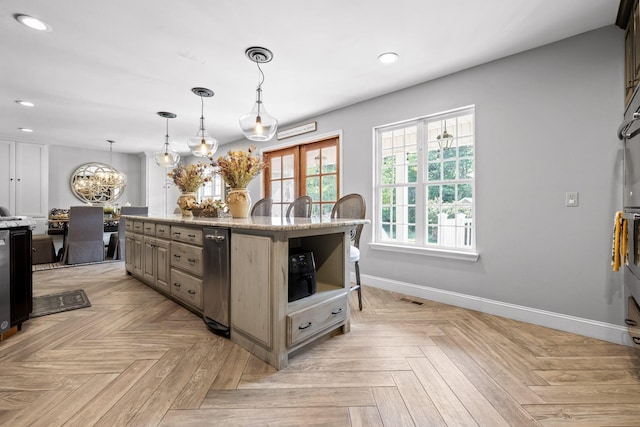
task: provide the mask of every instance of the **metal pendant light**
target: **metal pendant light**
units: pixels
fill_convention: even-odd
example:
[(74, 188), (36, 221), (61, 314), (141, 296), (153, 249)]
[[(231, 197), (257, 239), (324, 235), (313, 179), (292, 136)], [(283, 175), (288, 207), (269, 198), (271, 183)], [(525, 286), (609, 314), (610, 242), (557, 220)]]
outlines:
[(204, 126), (204, 110), (203, 97), (214, 97), (214, 92), (209, 89), (200, 87), (196, 87), (192, 88), (192, 92), (201, 97), (201, 110), (200, 127), (196, 135), (188, 139), (188, 145), (191, 152), (194, 156), (201, 157), (208, 157), (214, 154), (218, 147), (218, 141), (209, 135)]
[(260, 142), (270, 140), (274, 135), (277, 129), (278, 121), (272, 116), (267, 113), (262, 101), (262, 91), (261, 87), (264, 82), (264, 74), (259, 65), (272, 61), (273, 55), (271, 51), (262, 47), (250, 47), (245, 52), (246, 56), (257, 65), (260, 75), (258, 86), (256, 90), (256, 101), (251, 111), (241, 116), (239, 120), (239, 123), (243, 133), (247, 139)]
[(158, 112), (157, 114), (162, 117), (166, 119), (166, 129), (165, 142), (163, 146), (163, 150), (159, 151), (155, 153), (155, 160), (158, 165), (162, 167), (169, 168), (173, 168), (177, 166), (181, 157), (178, 153), (171, 149), (169, 141), (169, 137), (168, 126), (169, 119), (176, 118), (176, 114), (168, 112)]
[(454, 135), (449, 133), (448, 132), (446, 128), (446, 120), (444, 120), (444, 130), (442, 134), (437, 136), (436, 138), (439, 145), (440, 149), (447, 149), (451, 148), (454, 139)]

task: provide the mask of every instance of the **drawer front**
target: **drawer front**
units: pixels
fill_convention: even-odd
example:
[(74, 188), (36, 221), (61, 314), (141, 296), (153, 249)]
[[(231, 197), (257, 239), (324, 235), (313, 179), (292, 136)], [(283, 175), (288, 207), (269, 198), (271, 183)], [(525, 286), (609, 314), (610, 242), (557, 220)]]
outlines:
[(182, 301), (201, 310), (203, 309), (202, 280), (172, 268), (171, 271), (171, 294)]
[(176, 226), (171, 226), (171, 236), (173, 240), (200, 245), (202, 245), (203, 239), (202, 230), (200, 229)]
[(156, 234), (156, 224), (154, 223), (144, 222), (143, 225), (144, 230), (144, 234), (148, 236), (155, 236)]
[(627, 311), (627, 315), (625, 321), (628, 327), (628, 331), (631, 338), (633, 344), (635, 348), (640, 348), (640, 309), (637, 304), (636, 300), (632, 297), (629, 297), (628, 300)]
[(156, 224), (155, 226), (156, 236), (162, 238), (169, 239), (171, 236), (171, 226), (167, 224)]
[(126, 221), (124, 221), (125, 225), (125, 231), (133, 232), (134, 230), (134, 221), (130, 220)]
[(143, 233), (144, 227), (144, 223), (141, 221), (133, 221), (133, 232), (138, 233)]
[(171, 264), (172, 266), (181, 268), (201, 277), (203, 273), (202, 259), (203, 253), (202, 255), (203, 249), (199, 247), (182, 243), (173, 242), (171, 246)]
[(329, 300), (317, 304), (291, 314), (287, 316), (287, 345), (290, 346), (300, 343), (321, 331), (346, 319), (348, 300), (348, 294), (337, 296)]

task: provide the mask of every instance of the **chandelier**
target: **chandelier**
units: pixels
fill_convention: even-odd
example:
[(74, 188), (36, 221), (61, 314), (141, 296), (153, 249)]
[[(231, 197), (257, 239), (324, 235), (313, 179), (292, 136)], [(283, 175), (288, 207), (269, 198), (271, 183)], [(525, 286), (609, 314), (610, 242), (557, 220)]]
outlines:
[(97, 181), (96, 185), (97, 185), (103, 189), (106, 190), (113, 188), (118, 188), (123, 187), (126, 183), (127, 179), (125, 174), (118, 171), (112, 166), (112, 148), (115, 141), (111, 140), (106, 140), (110, 145), (110, 159), (109, 168), (100, 170), (95, 173), (94, 177)]

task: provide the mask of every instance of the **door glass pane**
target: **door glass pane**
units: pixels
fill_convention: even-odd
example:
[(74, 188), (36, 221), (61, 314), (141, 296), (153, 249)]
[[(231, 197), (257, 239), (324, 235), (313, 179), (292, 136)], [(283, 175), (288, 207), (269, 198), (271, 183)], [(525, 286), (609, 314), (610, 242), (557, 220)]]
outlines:
[(320, 150), (319, 149), (315, 150), (311, 150), (307, 151), (306, 156), (306, 175), (317, 175), (320, 170)]
[(310, 196), (314, 201), (320, 201), (320, 184), (319, 177), (306, 177), (306, 194)]
[(283, 166), (282, 177), (285, 178), (293, 178), (295, 175), (294, 155), (287, 155), (282, 157)]
[(282, 181), (272, 181), (271, 184), (271, 195), (273, 202), (278, 203), (282, 201), (281, 182)]
[(282, 180), (282, 202), (289, 203), (293, 201), (295, 197), (295, 185), (294, 180), (290, 179), (286, 180)]
[(321, 150), (321, 155), (322, 155), (321, 159), (322, 173), (335, 173), (337, 170), (337, 164), (336, 147), (334, 146), (332, 147), (328, 147)]
[(281, 166), (281, 158), (279, 157), (275, 157), (271, 159), (270, 170), (272, 180), (273, 179), (279, 179), (282, 177)]
[(336, 175), (326, 175), (322, 177), (322, 201), (336, 201), (337, 189), (337, 179)]

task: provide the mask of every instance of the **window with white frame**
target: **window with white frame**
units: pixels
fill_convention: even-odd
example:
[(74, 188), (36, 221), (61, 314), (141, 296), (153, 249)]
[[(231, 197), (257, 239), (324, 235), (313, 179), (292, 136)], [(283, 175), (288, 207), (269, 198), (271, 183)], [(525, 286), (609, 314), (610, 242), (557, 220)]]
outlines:
[(204, 185), (200, 187), (197, 193), (197, 199), (201, 202), (207, 199), (218, 200), (224, 200), (224, 182), (221, 176), (217, 174), (213, 174), (210, 181), (205, 183)]
[(375, 128), (376, 152), (375, 243), (459, 251), (475, 251), (474, 199), (475, 195), (475, 167), (474, 106)]

